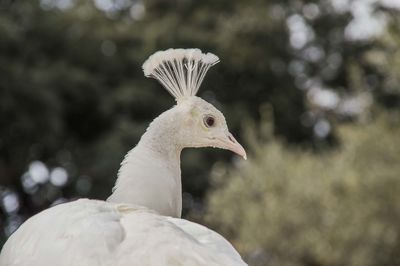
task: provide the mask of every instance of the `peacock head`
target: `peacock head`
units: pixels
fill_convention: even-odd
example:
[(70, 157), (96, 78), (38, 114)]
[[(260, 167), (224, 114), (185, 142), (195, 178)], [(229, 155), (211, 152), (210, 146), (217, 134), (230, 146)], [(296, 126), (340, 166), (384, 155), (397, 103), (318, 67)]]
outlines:
[(215, 55), (210, 53), (204, 54), (198, 49), (171, 49), (164, 51), (159, 51), (149, 57), (143, 65), (143, 69), (145, 76), (157, 79), (177, 101), (177, 105), (175, 108), (180, 116), (179, 123), (177, 131), (184, 147), (215, 147), (230, 150), (246, 159), (246, 152), (229, 131), (224, 115), (216, 108), (205, 100), (195, 96), (209, 68), (219, 62), (219, 58)]

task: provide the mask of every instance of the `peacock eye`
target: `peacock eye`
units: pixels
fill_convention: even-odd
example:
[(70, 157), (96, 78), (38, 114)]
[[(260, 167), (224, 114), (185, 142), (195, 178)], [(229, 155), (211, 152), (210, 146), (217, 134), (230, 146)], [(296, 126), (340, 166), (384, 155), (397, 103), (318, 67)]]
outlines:
[(211, 116), (206, 116), (204, 119), (204, 125), (205, 123), (206, 127), (210, 127), (214, 126), (215, 122), (215, 118)]

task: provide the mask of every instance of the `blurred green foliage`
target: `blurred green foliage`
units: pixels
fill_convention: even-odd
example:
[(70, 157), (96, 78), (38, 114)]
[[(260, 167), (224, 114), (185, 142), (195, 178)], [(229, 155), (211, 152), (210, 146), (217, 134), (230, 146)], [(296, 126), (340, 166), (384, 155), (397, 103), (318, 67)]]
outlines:
[(261, 143), (249, 136), (252, 154), (247, 163), (240, 163), (234, 170), (229, 166), (219, 164), (214, 167), (213, 176), (216, 188), (211, 194), (209, 200), (208, 221), (224, 233), (230, 236), (252, 265), (400, 265), (400, 204), (400, 119), (398, 115), (379, 115), (372, 120), (362, 124), (346, 124), (339, 127), (340, 146), (328, 152), (316, 153), (301, 149), (288, 147), (277, 139), (272, 137)]

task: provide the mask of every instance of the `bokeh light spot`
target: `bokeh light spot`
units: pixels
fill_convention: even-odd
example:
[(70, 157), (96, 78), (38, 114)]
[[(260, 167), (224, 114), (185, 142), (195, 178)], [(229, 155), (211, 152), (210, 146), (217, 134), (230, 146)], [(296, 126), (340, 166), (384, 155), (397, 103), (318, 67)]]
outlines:
[(331, 131), (331, 127), (330, 123), (326, 120), (325, 119), (321, 119), (315, 124), (313, 129), (316, 136), (320, 138), (326, 138), (330, 132)]
[(50, 174), (50, 182), (54, 185), (60, 187), (64, 186), (67, 183), (68, 179), (68, 174), (66, 170), (62, 167), (57, 167), (53, 169)]
[(16, 213), (19, 209), (20, 205), (19, 200), (17, 194), (11, 191), (7, 190), (1, 194), (1, 201), (2, 207), (4, 211), (5, 212), (10, 214), (11, 213)]
[(135, 20), (140, 20), (144, 17), (145, 13), (145, 7), (143, 3), (139, 2), (136, 2), (130, 9), (130, 16)]
[(39, 161), (34, 161), (29, 165), (29, 169), (28, 171), (33, 181), (34, 181), (37, 183), (43, 184), (47, 182), (49, 178), (49, 171), (45, 164), (43, 162)]

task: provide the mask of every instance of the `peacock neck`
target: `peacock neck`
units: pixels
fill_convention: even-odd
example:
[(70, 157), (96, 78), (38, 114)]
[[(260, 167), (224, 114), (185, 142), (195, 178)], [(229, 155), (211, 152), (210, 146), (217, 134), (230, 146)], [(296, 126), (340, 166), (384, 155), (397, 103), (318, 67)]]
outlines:
[(153, 121), (135, 148), (128, 152), (123, 161), (120, 168), (117, 181), (112, 194), (107, 200), (111, 202), (126, 203), (138, 205), (146, 207), (166, 216), (181, 217), (182, 203), (180, 157), (182, 147), (178, 145), (179, 141), (176, 133), (177, 129), (171, 121), (175, 119), (173, 108), (161, 115)]

